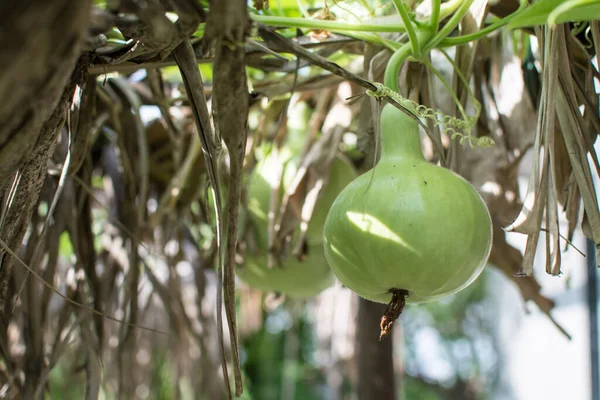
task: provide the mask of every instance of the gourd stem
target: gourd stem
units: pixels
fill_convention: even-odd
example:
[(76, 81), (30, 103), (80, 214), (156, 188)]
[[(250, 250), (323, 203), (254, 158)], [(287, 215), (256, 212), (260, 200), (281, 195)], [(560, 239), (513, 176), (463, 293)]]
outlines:
[[(389, 88), (397, 92), (399, 91), (399, 81), (398, 77), (401, 67), (409, 56), (418, 57), (419, 55), (412, 54), (413, 47), (410, 42), (404, 44), (397, 50), (394, 53), (391, 57), (386, 68), (384, 76), (384, 84)], [(421, 49), (434, 35), (433, 31), (429, 29), (424, 29), (416, 31), (416, 41), (420, 44), (418, 45)]]
[(384, 84), (389, 88), (396, 92), (399, 91), (399, 80), (398, 76), (401, 68), (404, 62), (408, 57), (411, 53), (412, 48), (410, 43), (405, 43), (404, 45), (394, 52), (389, 61), (384, 74)]
[(392, 295), (392, 298), (385, 311), (382, 317), (380, 325), (381, 331), (379, 341), (381, 341), (383, 337), (389, 334), (391, 330), (393, 324), (402, 312), (404, 308), (406, 303), (406, 299), (409, 295), (409, 291), (402, 289), (398, 289), (394, 288), (389, 291)]

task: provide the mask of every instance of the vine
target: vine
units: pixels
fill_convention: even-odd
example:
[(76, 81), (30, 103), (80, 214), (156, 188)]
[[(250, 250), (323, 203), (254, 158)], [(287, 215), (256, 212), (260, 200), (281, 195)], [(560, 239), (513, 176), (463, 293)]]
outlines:
[(374, 91), (367, 90), (366, 94), (377, 99), (389, 97), (412, 113), (417, 117), (431, 120), (435, 125), (442, 128), (454, 139), (458, 137), (461, 144), (467, 142), (471, 148), (479, 147), (482, 148), (488, 148), (494, 146), (494, 141), (489, 136), (477, 138), (471, 135), (470, 132), (479, 117), (481, 106), (477, 101), (473, 104), (476, 111), (475, 115), (461, 119), (450, 116), (404, 97), (382, 84), (375, 82), (372, 83), (378, 88)]
[[(524, 0), (519, 0), (519, 8), (511, 14), (472, 34), (455, 37), (449, 37), (468, 12), (474, 0), (451, 0), (443, 3), (439, 0), (432, 1), (431, 15), (423, 20), (417, 20), (402, 0), (392, 0), (391, 4), (395, 7), (401, 19), (400, 23), (390, 24), (383, 24), (370, 21), (356, 23), (348, 22), (302, 18), (291, 18), (279, 16), (252, 14), (252, 19), (265, 24), (310, 29), (326, 29), (387, 47), (394, 52), (385, 71), (384, 85), (373, 83), (379, 89), (366, 93), (377, 98), (388, 96), (407, 108), (420, 118), (431, 120), (437, 126), (443, 129), (453, 139), (459, 139), (461, 144), (468, 143), (470, 147), (488, 148), (494, 145), (493, 139), (486, 137), (476, 138), (470, 133), (480, 114), (481, 106), (472, 93), (468, 83), (454, 62), (441, 48), (461, 45), (485, 36), (492, 32), (505, 26), (526, 9), (528, 2)], [(397, 91), (399, 87), (398, 75), (403, 64), (410, 57), (424, 63), (430, 71), (436, 75), (451, 95), (461, 116), (454, 117), (402, 97)], [(441, 75), (426, 58), (429, 51), (435, 48), (440, 49), (452, 65), (468, 92), (469, 98), (475, 110), (474, 115), (468, 117), (458, 98)], [(378, 35), (377, 32), (405, 32), (410, 40), (404, 43), (393, 42)], [(446, 20), (444, 24), (439, 23)]]

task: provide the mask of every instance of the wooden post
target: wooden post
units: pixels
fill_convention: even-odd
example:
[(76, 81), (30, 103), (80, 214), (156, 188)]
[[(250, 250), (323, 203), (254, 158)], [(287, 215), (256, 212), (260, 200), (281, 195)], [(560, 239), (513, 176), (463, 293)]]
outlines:
[[(393, 334), (379, 341), (381, 317), (386, 309), (386, 305), (368, 301), (361, 298), (359, 302), (358, 319), (356, 341), (358, 368), (358, 400), (396, 400), (396, 381), (394, 372), (393, 353)], [(399, 320), (394, 324), (400, 324)]]

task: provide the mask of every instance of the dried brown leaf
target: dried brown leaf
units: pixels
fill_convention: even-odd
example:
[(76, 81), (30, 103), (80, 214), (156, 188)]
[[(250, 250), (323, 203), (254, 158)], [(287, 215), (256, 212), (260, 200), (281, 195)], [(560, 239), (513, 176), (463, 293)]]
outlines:
[[(555, 173), (555, 168), (553, 168), (552, 158), (550, 156), (550, 172), (548, 176), (549, 183), (546, 207), (546, 233), (545, 237), (546, 241), (546, 272), (553, 275), (560, 275), (561, 271), (560, 229), (559, 231), (558, 206), (556, 196)], [(549, 143), (550, 148), (553, 143)], [(549, 134), (553, 135), (553, 132)]]
[(218, 284), (217, 291), (217, 329), (221, 354), (221, 362), (226, 388), (231, 398), (231, 392), (225, 350), (222, 315), (223, 293), (223, 234), (222, 223), (223, 219), (221, 207), (222, 202), (221, 191), (221, 185), (219, 177), (217, 160), (218, 156), (218, 149), (214, 139), (204, 92), (204, 87), (190, 40), (186, 39), (173, 52), (183, 78), (188, 98), (192, 105), (192, 109), (196, 125), (205, 157), (206, 166), (213, 195), (213, 199), (216, 215), (217, 261)]
[(250, 32), (250, 20), (246, 4), (243, 0), (223, 0), (212, 4), (206, 30), (207, 39), (214, 41), (215, 61), (213, 71), (214, 98), (213, 105), (213, 115), (218, 137), (222, 137), (229, 154), (229, 179), (227, 201), (227, 218), (226, 255), (223, 276), (225, 310), (228, 320), (232, 354), (236, 397), (243, 393), (243, 387), (239, 353), (236, 318), (235, 269), (237, 245), (238, 217), (243, 183), (242, 176), (246, 148), (248, 125), (249, 99), (247, 79), (245, 42)]

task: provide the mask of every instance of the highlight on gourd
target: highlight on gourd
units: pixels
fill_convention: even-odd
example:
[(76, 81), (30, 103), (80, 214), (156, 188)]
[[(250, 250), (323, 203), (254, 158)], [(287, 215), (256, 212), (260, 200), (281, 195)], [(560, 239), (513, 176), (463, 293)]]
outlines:
[(490, 215), (484, 202), (474, 187), (452, 171), (429, 163), (422, 154), (418, 121), (388, 103), (383, 108), (380, 119), (381, 157), (375, 168), (352, 181), (339, 195), (329, 210), (324, 229), (324, 247), (327, 260), (334, 273), (343, 284), (365, 299), (389, 304), (381, 322), (381, 336), (387, 334), (407, 302), (419, 303), (434, 300), (457, 292), (469, 285), (479, 276), (487, 262), (492, 247), (492, 227)]

